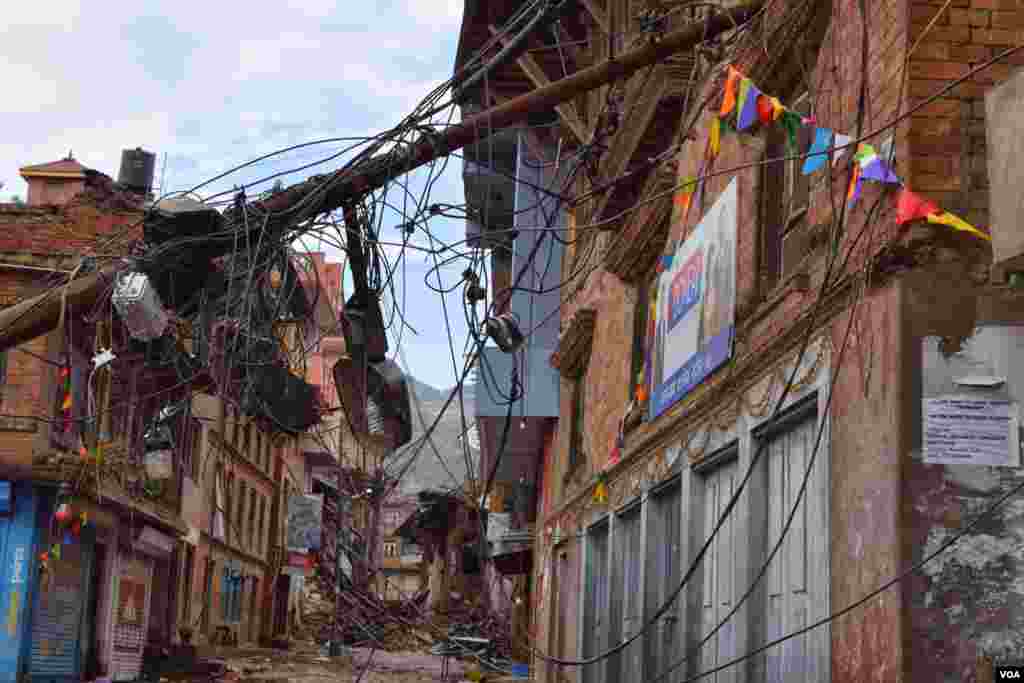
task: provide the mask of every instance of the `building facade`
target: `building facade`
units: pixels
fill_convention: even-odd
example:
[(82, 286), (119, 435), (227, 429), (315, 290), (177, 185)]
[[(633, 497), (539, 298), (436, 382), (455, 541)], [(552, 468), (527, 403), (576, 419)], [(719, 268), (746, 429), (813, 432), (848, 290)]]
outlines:
[[(1013, 403), (1020, 294), (1009, 285), (1014, 267), (990, 268), (988, 158), (992, 153), (984, 96), (1022, 61), (1018, 53), (988, 67), (984, 64), (1017, 41), (1022, 22), (1015, 8), (960, 0), (952, 2), (775, 3), (726, 44), (676, 57), (617, 86), (581, 96), (558, 111), (563, 142), (599, 140), (604, 149), (593, 175), (573, 189), (605, 188), (577, 204), (561, 270), (587, 274), (563, 289), (560, 341), (550, 361), (562, 376), (557, 440), (545, 456), (533, 557), (535, 675), (545, 681), (687, 680), (699, 674), (723, 680), (991, 680), (993, 665), (1012, 664), (1021, 633), (1016, 541), (1022, 529), (1014, 505), (988, 509), (1021, 481)], [(708, 17), (702, 9), (674, 11), (613, 0), (592, 4), (556, 28), (577, 68)], [(943, 432), (943, 421), (979, 405), (1002, 406), (990, 419), (1001, 425), (994, 454), (982, 458), (969, 428)], [(495, 84), (554, 81), (561, 65), (544, 63), (541, 40)], [(491, 3), (469, 3), (462, 36), (503, 24)], [(826, 139), (824, 163), (812, 161), (817, 139)], [(543, 654), (578, 663), (557, 666)]]
[(417, 512), (418, 506), (417, 497), (395, 493), (384, 500), (381, 507), (380, 521), (381, 525), (379, 538), (380, 547), (378, 553), (381, 569), (376, 579), (377, 592), (384, 600), (406, 600), (418, 594), (426, 586), (426, 567), (423, 562), (423, 551), (417, 544), (399, 535), (398, 530), (405, 521)]
[[(149, 644), (168, 642), (176, 628), (177, 597), (174, 591), (154, 590), (177, 580), (178, 539), (186, 530), (179, 512), (181, 478), (174, 463), (147, 463), (141, 456), (143, 433), (165, 403), (181, 399), (172, 373), (148, 373), (140, 380), (145, 354), (125, 351), (115, 358), (93, 361), (127, 334), (117, 320), (102, 316), (89, 320), (69, 315), (62, 332), (46, 331), (3, 353), (3, 418), (0, 454), (7, 508), (3, 522), (5, 585), (0, 595), (10, 617), (5, 634), (3, 666), (5, 680), (76, 680), (106, 675), (115, 680), (137, 679)], [(90, 269), (88, 255), (98, 240), (131, 239), (140, 217), (141, 198), (111, 190), (109, 178), (87, 170), (71, 158), (21, 169), (30, 189), (27, 206), (1, 205), (4, 307), (14, 306), (41, 293), (74, 271)], [(181, 459), (191, 458), (188, 438), (182, 440)], [(175, 424), (176, 437), (187, 435), (187, 424)], [(135, 401), (140, 393), (164, 400)]]

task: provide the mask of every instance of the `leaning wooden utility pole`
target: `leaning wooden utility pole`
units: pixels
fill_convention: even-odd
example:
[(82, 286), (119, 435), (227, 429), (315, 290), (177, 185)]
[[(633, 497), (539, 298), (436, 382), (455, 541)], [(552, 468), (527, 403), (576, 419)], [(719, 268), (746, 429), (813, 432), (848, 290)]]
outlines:
[[(271, 218), (292, 220), (311, 217), (349, 205), (395, 178), (458, 150), (494, 131), (524, 121), (530, 112), (549, 110), (584, 93), (620, 79), (737, 28), (749, 20), (762, 8), (764, 0), (754, 0), (746, 4), (721, 10), (706, 20), (651, 40), (643, 46), (554, 82), (472, 116), (435, 134), (425, 135), (416, 143), (367, 160), (329, 175), (316, 176), (252, 205), (258, 211), (271, 213)], [(57, 325), (64, 302), (59, 287), (0, 312), (0, 352), (52, 330)], [(115, 274), (127, 266), (120, 264), (69, 283), (64, 298), (68, 307), (91, 303)]]

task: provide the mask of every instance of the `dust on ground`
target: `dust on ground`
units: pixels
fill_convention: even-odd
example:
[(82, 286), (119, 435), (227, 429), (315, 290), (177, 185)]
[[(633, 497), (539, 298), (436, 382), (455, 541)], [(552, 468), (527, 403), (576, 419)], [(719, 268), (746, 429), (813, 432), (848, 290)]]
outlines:
[[(361, 679), (362, 683), (441, 683), (442, 657), (416, 652), (387, 652), (379, 649), (371, 652), (370, 648), (348, 648), (349, 656), (335, 658), (324, 656), (318, 646), (308, 645), (285, 650), (248, 651), (225, 657), (229, 672), (226, 683), (261, 683), (287, 680), (291, 683), (324, 683), (328, 681), (355, 681), (369, 663), (369, 669)], [(464, 669), (463, 663), (451, 660), (448, 681), (461, 681)]]

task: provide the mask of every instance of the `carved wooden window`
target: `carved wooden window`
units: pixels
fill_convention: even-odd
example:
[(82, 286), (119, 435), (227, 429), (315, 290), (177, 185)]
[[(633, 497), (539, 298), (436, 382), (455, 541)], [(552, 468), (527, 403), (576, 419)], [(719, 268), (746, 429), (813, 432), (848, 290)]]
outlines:
[[(761, 266), (762, 282), (766, 290), (793, 272), (796, 265), (803, 259), (809, 246), (800, 238), (806, 234), (806, 221), (809, 204), (809, 177), (802, 173), (803, 159), (798, 157), (782, 126), (772, 126), (768, 132), (765, 153), (766, 160), (777, 160), (764, 164), (762, 172), (762, 223)], [(808, 91), (804, 90), (789, 107), (804, 116), (810, 116), (810, 99)], [(806, 149), (813, 128), (806, 126), (799, 129), (798, 149)]]
[(637, 286), (633, 325), (633, 334), (631, 368), (631, 378), (629, 384), (629, 393), (627, 397), (627, 402), (635, 399), (638, 390), (645, 382), (645, 366), (648, 334), (649, 310), (654, 290), (657, 280), (657, 275), (652, 275), (649, 280), (642, 280)]
[(585, 407), (586, 403), (586, 370), (583, 371), (575, 381), (573, 392), (572, 422), (570, 428), (570, 437), (568, 471), (573, 472), (583, 461), (585, 457), (584, 448), (585, 419), (586, 413)]
[(258, 529), (256, 525), (257, 519), (257, 493), (254, 487), (250, 491), (250, 500), (248, 520), (248, 527), (249, 533), (247, 551), (253, 554), (257, 552), (256, 542)]

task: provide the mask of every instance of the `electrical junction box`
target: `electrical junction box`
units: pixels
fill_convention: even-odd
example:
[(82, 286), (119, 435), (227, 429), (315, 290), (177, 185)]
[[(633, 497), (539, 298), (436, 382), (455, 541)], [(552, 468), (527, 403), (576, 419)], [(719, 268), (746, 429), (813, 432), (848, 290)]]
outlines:
[(146, 274), (132, 271), (121, 275), (117, 280), (112, 297), (112, 302), (119, 315), (125, 323), (131, 336), (139, 341), (150, 341), (163, 335), (168, 325), (169, 319), (158, 294)]

